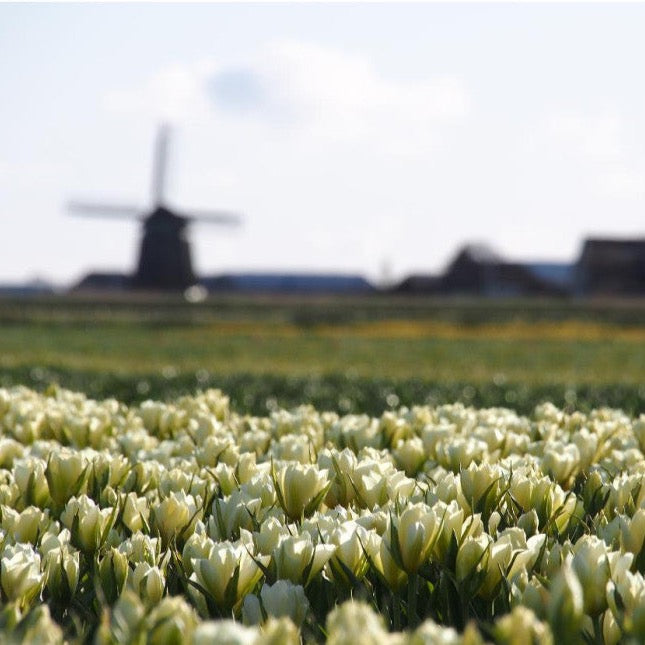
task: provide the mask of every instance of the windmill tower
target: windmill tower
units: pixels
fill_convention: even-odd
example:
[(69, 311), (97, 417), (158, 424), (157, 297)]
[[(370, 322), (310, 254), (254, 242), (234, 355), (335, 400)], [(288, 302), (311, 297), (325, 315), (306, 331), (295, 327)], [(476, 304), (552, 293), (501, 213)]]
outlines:
[(218, 211), (190, 212), (179, 213), (167, 206), (164, 192), (167, 166), (168, 126), (162, 126), (157, 135), (154, 159), (152, 191), (152, 210), (146, 214), (142, 214), (140, 209), (128, 206), (71, 202), (68, 207), (72, 213), (87, 216), (136, 219), (142, 222), (143, 228), (136, 271), (129, 279), (130, 286), (135, 289), (163, 291), (177, 291), (184, 290), (194, 284), (197, 280), (193, 270), (190, 247), (186, 231), (188, 224), (193, 222), (229, 225), (236, 225), (240, 223), (240, 217), (233, 213)]

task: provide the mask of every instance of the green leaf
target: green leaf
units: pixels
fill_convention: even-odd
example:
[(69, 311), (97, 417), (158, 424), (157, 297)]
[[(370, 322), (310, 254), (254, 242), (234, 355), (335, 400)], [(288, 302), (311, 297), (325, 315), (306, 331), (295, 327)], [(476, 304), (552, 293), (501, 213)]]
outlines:
[(320, 505), (327, 494), (333, 481), (329, 481), (310, 501), (306, 506), (303, 512), (303, 516), (307, 517), (311, 516)]

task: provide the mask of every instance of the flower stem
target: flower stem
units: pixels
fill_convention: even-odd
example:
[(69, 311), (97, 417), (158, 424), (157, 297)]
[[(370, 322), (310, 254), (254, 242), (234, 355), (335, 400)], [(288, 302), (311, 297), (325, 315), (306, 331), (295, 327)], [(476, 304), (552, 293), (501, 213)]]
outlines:
[(414, 573), (409, 575), (408, 586), (408, 623), (409, 627), (415, 627), (419, 623), (417, 612), (417, 601), (419, 590), (419, 577), (417, 573)]

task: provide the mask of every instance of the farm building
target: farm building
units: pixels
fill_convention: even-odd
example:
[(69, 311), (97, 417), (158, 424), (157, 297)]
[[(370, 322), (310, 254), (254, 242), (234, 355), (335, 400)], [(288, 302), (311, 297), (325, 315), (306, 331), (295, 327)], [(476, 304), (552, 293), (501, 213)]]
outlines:
[(449, 265), (441, 280), (442, 293), (490, 296), (495, 297), (537, 295), (560, 295), (564, 293), (560, 286), (532, 270), (532, 264), (510, 263), (503, 260), (488, 247), (483, 245), (468, 245), (459, 251), (455, 258)]
[(449, 295), (465, 295), (495, 297), (565, 295), (570, 289), (571, 265), (544, 263), (530, 264), (506, 262), (488, 246), (479, 244), (471, 244), (463, 247), (449, 264), (444, 273), (440, 276), (422, 275), (411, 276), (402, 281), (393, 291), (399, 293)]
[(575, 277), (575, 294), (580, 295), (619, 295), (624, 296), (645, 295), (645, 239), (589, 239), (584, 242), (581, 254), (576, 266)]
[(229, 292), (244, 293), (286, 293), (309, 294), (364, 294), (374, 292), (374, 288), (363, 276), (342, 274), (288, 273), (244, 273), (240, 274), (226, 274), (201, 279), (200, 283), (210, 292), (217, 293)]
[(393, 291), (397, 293), (449, 295), (467, 295), (493, 297), (536, 296), (645, 296), (645, 239), (589, 239), (584, 242), (580, 256), (576, 263), (559, 263), (549, 262), (517, 263), (505, 261), (486, 245), (474, 244), (464, 246), (449, 264), (444, 273), (438, 276), (426, 275), (414, 275), (403, 280)]

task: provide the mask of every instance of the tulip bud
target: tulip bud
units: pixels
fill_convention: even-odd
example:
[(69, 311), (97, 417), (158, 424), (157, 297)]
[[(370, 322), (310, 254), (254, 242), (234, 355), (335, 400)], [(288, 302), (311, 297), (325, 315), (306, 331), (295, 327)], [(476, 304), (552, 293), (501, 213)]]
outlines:
[(34, 505), (40, 508), (45, 508), (50, 502), (50, 497), (48, 485), (45, 475), (45, 463), (41, 460), (30, 457), (14, 461), (13, 473), (15, 482), (19, 490), (20, 500), (24, 500), (24, 506)]
[(485, 534), (475, 537), (467, 537), (459, 548), (456, 559), (456, 576), (458, 581), (461, 582), (474, 577), (477, 572), (487, 569), (489, 555), (488, 550), (490, 546), (490, 537)]
[(286, 579), (295, 584), (300, 584), (307, 586), (320, 571), (336, 550), (335, 546), (327, 544), (319, 544), (315, 545), (309, 533), (287, 537), (283, 539), (273, 553), (273, 560), (276, 570), (276, 574), (279, 579)]
[(165, 578), (160, 569), (156, 566), (152, 566), (145, 562), (140, 562), (135, 568), (131, 576), (131, 584), (134, 589), (142, 599), (150, 605), (154, 605), (160, 602), (164, 592), (165, 584)]
[(164, 598), (152, 608), (145, 621), (145, 625), (147, 633), (147, 644), (152, 645), (166, 645), (170, 643), (178, 643), (191, 642), (194, 631), (198, 621), (195, 612), (181, 596), (169, 596)]
[(510, 540), (503, 536), (490, 545), (488, 561), (484, 581), (480, 589), (480, 594), (486, 599), (490, 601), (494, 597), (502, 578), (502, 574), (510, 564), (513, 552), (513, 545)]
[(45, 473), (49, 487), (49, 492), (56, 507), (62, 508), (70, 498), (78, 495), (84, 483), (87, 465), (81, 453), (63, 447), (60, 451), (50, 453)]
[(58, 602), (67, 603), (74, 595), (78, 586), (79, 576), (79, 566), (80, 564), (78, 551), (70, 552), (67, 546), (63, 546), (49, 550), (44, 557), (45, 570), (47, 582), (47, 587), (52, 597)]
[(140, 532), (136, 532), (128, 539), (122, 542), (119, 546), (119, 550), (126, 555), (129, 561), (135, 564), (141, 562), (145, 562), (153, 566), (158, 564), (161, 552), (161, 544), (159, 538), (153, 538)]
[(338, 606), (329, 613), (326, 620), (327, 645), (344, 645), (355, 641), (359, 633), (361, 642), (370, 643), (377, 645), (385, 645), (390, 641), (390, 637), (385, 628), (382, 616), (374, 612), (369, 605), (362, 602), (350, 601)]
[(331, 483), (328, 479), (328, 470), (319, 470), (315, 465), (305, 465), (290, 463), (277, 473), (273, 473), (274, 483), (280, 504), (287, 516), (293, 520), (300, 520), (303, 516), (308, 517), (319, 507), (327, 492)]
[(542, 460), (542, 470), (558, 483), (565, 486), (575, 475), (580, 470), (580, 451), (574, 443), (566, 444), (558, 442), (548, 447), (544, 452)]
[(154, 507), (152, 512), (153, 524), (162, 540), (164, 545), (168, 545), (172, 539), (181, 536), (187, 538), (192, 534), (196, 522), (201, 514), (198, 510), (195, 498), (191, 495), (186, 495), (183, 491), (179, 493), (172, 493), (161, 502), (158, 506)]
[(204, 559), (208, 559), (215, 544), (215, 542), (202, 531), (204, 530), (203, 523), (197, 522), (197, 529), (186, 541), (182, 553), (182, 559), (186, 575), (190, 576), (193, 572), (193, 568), (192, 564), (193, 560)]
[(351, 520), (332, 530), (329, 536), (328, 543), (336, 547), (334, 554), (328, 563), (333, 578), (339, 583), (351, 585), (363, 578), (368, 568), (368, 557), (373, 558), (380, 545), (380, 539), (374, 531), (368, 531)]
[(150, 513), (146, 498), (142, 497), (137, 497), (136, 493), (129, 493), (126, 497), (123, 512), (123, 523), (134, 533), (141, 530), (147, 526)]
[(40, 557), (30, 545), (17, 544), (4, 547), (0, 561), (0, 583), (5, 596), (10, 600), (15, 600), (27, 605), (42, 590), (43, 576), (40, 572)]
[(353, 451), (345, 447), (342, 451), (325, 449), (318, 454), (318, 464), (319, 468), (325, 469), (334, 474), (331, 485), (325, 500), (326, 504), (331, 508), (335, 507), (339, 505), (347, 507), (355, 497), (355, 491), (351, 483), (350, 478), (357, 464), (357, 458)]
[(99, 578), (103, 592), (108, 602), (112, 604), (121, 593), (125, 585), (129, 570), (127, 557), (112, 547), (99, 563)]
[(49, 609), (48, 605), (39, 605), (30, 611), (15, 625), (11, 625), (12, 620), (5, 624), (0, 627), (0, 637), (2, 641), (12, 645), (18, 643), (22, 643), (50, 645), (62, 645), (64, 642), (62, 630), (52, 618)]
[[(261, 629), (261, 642), (265, 645), (300, 645), (301, 641), (300, 634), (298, 628), (290, 619), (285, 617), (278, 619), (270, 617), (263, 625)], [(257, 639), (254, 643), (258, 643)]]
[[(191, 641), (192, 645), (211, 645), (215, 644), (236, 645), (253, 645), (260, 642), (265, 643), (264, 639), (259, 636), (257, 629), (244, 626), (233, 620), (229, 619), (215, 621), (211, 620), (203, 621), (196, 627)], [(177, 643), (185, 642), (182, 640), (178, 640)]]
[(137, 643), (145, 637), (145, 631), (143, 623), (145, 609), (139, 598), (132, 592), (126, 589), (116, 602), (110, 613), (104, 616), (110, 620), (100, 625), (95, 638), (96, 645), (112, 645), (116, 643)]
[(554, 641), (549, 625), (540, 621), (529, 608), (518, 606), (513, 609), (511, 613), (507, 614), (497, 621), (494, 630), (496, 642), (502, 645), (521, 645), (527, 643), (533, 643), (543, 645), (553, 645)]
[(400, 441), (396, 444), (396, 448), (392, 452), (398, 467), (404, 470), (406, 475), (410, 477), (414, 477), (426, 461), (426, 455), (424, 450), (423, 441), (418, 437), (414, 437), (404, 441)]
[(624, 529), (621, 536), (621, 546), (624, 550), (632, 553), (636, 558), (642, 553), (645, 546), (645, 508), (638, 508), (635, 512)]
[(489, 534), (493, 536), (497, 535), (497, 529), (501, 521), (501, 514), (497, 511), (493, 511), (490, 515), (488, 522), (488, 530)]
[(610, 553), (602, 540), (595, 536), (585, 535), (577, 541), (573, 548), (572, 567), (584, 590), (584, 612), (593, 617), (603, 612), (607, 607), (607, 603), (605, 591), (606, 586), (613, 574), (615, 575), (621, 570), (629, 568), (633, 558), (633, 554)]
[(309, 602), (301, 585), (295, 585), (287, 580), (279, 580), (272, 585), (265, 584), (262, 588), (260, 594), (261, 601), (267, 615), (275, 618), (288, 617), (298, 626), (302, 625), (309, 609)]
[(0, 468), (11, 469), (13, 465), (14, 459), (23, 457), (24, 449), (21, 443), (8, 437), (4, 437), (0, 439)]
[(478, 465), (472, 462), (469, 467), (461, 471), (460, 476), (462, 489), (464, 496), (474, 512), (484, 511), (493, 506), (499, 493), (502, 476), (499, 467), (485, 463)]
[(583, 588), (572, 566), (571, 555), (563, 562), (561, 570), (552, 585), (548, 611), (549, 620), (557, 641), (565, 643), (572, 642), (578, 640), (583, 613)]
[(603, 482), (602, 474), (597, 470), (592, 470), (586, 479), (582, 491), (582, 496), (586, 512), (592, 515), (598, 514), (605, 502), (610, 488)]
[(49, 517), (39, 509), (33, 506), (28, 507), (20, 513), (6, 506), (2, 506), (1, 511), (2, 520), (1, 524), (3, 529), (12, 537), (14, 542), (28, 543), (35, 544), (38, 537), (42, 535), (46, 530), (49, 523)]
[(212, 514), (208, 522), (208, 532), (213, 539), (218, 540), (234, 539), (239, 533), (241, 528), (252, 531), (256, 518), (262, 507), (262, 499), (250, 499), (243, 490), (238, 489), (231, 494), (227, 500), (215, 499), (212, 508)]
[(397, 564), (409, 574), (414, 573), (426, 562), (431, 553), (439, 534), (442, 519), (429, 507), (422, 503), (409, 506), (397, 517), (392, 520), (390, 535), (388, 539), (388, 545)]
[(602, 620), (602, 636), (604, 645), (617, 645), (620, 643), (623, 632), (617, 622), (611, 610), (607, 609), (603, 615)]
[[(194, 571), (190, 578), (200, 586), (221, 609), (230, 610), (250, 591), (262, 576), (262, 571), (254, 559), (249, 553), (245, 545), (228, 542), (216, 543), (212, 549), (208, 558), (191, 560)], [(256, 556), (257, 560), (266, 566), (269, 562), (269, 557)], [(196, 591), (194, 585), (191, 589), (191, 594), (195, 595)]]
[(441, 518), (441, 528), (433, 550), (433, 554), (437, 560), (446, 566), (454, 567), (454, 559), (456, 556), (456, 548), (458, 543), (465, 539), (464, 530), (470, 535), (475, 527), (475, 522), (472, 516), (468, 519), (468, 524), (464, 524), (464, 510), (459, 506), (457, 502), (453, 499), (448, 505), (443, 502), (435, 502), (434, 507), (436, 512)]
[(389, 587), (394, 591), (400, 590), (408, 579), (407, 573), (399, 567), (392, 556), (390, 549), (385, 539), (381, 539), (379, 550), (374, 559), (375, 566), (386, 581)]
[(534, 508), (528, 512), (524, 513), (518, 518), (517, 523), (518, 527), (524, 530), (527, 537), (531, 537), (537, 533), (539, 525), (539, 521), (537, 513)]
[(82, 494), (79, 498), (74, 497), (69, 500), (61, 516), (61, 521), (70, 531), (73, 544), (88, 554), (93, 554), (102, 546), (106, 539), (110, 529), (113, 525), (116, 518), (116, 509), (109, 508), (101, 509), (96, 505), (94, 501)]
[[(462, 639), (454, 628), (441, 626), (437, 624), (432, 620), (428, 619), (421, 624), (410, 636), (409, 640), (405, 645), (425, 645), (429, 644), (454, 645), (465, 645), (465, 641)], [(471, 645), (484, 645), (480, 642), (474, 641)]]

